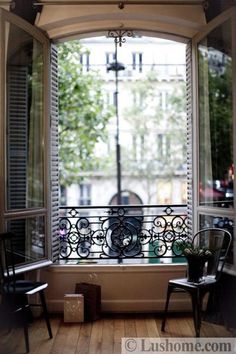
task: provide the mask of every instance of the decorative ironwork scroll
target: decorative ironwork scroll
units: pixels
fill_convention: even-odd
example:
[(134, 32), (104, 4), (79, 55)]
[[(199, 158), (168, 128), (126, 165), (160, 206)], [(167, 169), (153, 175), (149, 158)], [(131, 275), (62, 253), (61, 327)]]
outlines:
[(60, 255), (61, 259), (69, 260), (90, 259), (118, 259), (118, 260), (139, 258), (152, 260), (159, 259), (181, 257), (177, 244), (179, 240), (188, 240), (187, 225), (186, 206), (148, 206), (138, 205), (136, 206), (130, 206), (86, 207), (68, 207), (60, 208), (60, 221), (59, 225), (60, 241)]
[(124, 30), (120, 29), (118, 30), (112, 30), (108, 31), (108, 37), (113, 38), (116, 44), (120, 44), (119, 45), (121, 48), (122, 44), (126, 42), (126, 38), (124, 37), (134, 37), (134, 34), (132, 30)]

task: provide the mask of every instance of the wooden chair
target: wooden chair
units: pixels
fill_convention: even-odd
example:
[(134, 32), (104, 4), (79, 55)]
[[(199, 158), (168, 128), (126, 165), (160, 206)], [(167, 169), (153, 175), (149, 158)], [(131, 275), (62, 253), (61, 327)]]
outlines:
[(14, 234), (7, 232), (0, 234), (1, 256), (1, 290), (2, 306), (8, 314), (8, 325), (10, 329), (15, 322), (15, 321), (19, 322), (24, 329), (24, 334), (26, 350), (29, 353), (29, 343), (28, 328), (30, 312), (29, 309), (28, 296), (38, 293), (41, 301), (41, 304), (48, 331), (49, 337), (52, 338), (52, 333), (44, 292), (48, 285), (47, 283), (43, 282), (19, 279), (16, 275), (14, 257), (14, 249), (13, 244)]
[(168, 285), (166, 301), (161, 330), (165, 332), (165, 327), (170, 297), (172, 293), (186, 292), (191, 296), (194, 324), (196, 337), (200, 337), (201, 318), (203, 299), (206, 294), (213, 291), (220, 278), (226, 259), (232, 239), (231, 235), (227, 230), (216, 228), (210, 228), (201, 230), (194, 235), (192, 242), (195, 245), (201, 248), (206, 247), (213, 250), (213, 257), (206, 262), (206, 272), (201, 281), (198, 283), (189, 282), (187, 278), (184, 278), (169, 280)]

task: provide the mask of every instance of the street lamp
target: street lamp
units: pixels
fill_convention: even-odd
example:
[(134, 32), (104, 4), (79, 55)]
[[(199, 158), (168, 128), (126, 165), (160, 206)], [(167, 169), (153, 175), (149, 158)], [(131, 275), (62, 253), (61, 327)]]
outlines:
[(107, 70), (110, 71), (110, 70), (115, 72), (115, 83), (116, 87), (115, 94), (115, 99), (116, 121), (116, 155), (117, 177), (117, 204), (120, 205), (122, 201), (121, 194), (121, 167), (120, 144), (120, 127), (119, 116), (118, 93), (118, 75), (119, 71), (125, 70), (125, 66), (122, 64), (118, 62), (117, 55), (117, 45), (121, 46), (125, 41), (124, 35), (131, 37), (133, 35), (132, 31), (117, 30), (117, 31), (112, 30), (108, 32), (108, 37), (110, 37), (114, 38), (115, 46), (115, 61), (112, 63), (108, 65)]
[(119, 95), (118, 88), (118, 72), (125, 69), (124, 65), (118, 62), (117, 59), (117, 44), (114, 46), (116, 47), (115, 56), (115, 62), (111, 63), (108, 67), (107, 69), (115, 72), (115, 81), (116, 87), (114, 99), (115, 97), (115, 99), (116, 121), (116, 155), (117, 175), (117, 204), (121, 204), (121, 166), (120, 145), (120, 135), (119, 116), (118, 97), (118, 93)]

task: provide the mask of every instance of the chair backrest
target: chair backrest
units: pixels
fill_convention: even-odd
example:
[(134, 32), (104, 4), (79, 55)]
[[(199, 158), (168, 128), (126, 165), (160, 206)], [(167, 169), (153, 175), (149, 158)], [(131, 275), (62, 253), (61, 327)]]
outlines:
[(15, 268), (14, 255), (13, 244), (12, 240), (14, 236), (14, 234), (10, 232), (6, 232), (4, 233), (0, 233), (0, 258), (1, 278), (3, 284), (7, 285), (10, 281), (14, 283), (16, 275), (15, 272)]
[(197, 232), (194, 236), (192, 241), (195, 247), (203, 248), (204, 249), (206, 248), (210, 250), (213, 255), (207, 260), (205, 269), (207, 273), (204, 275), (209, 275), (213, 276), (218, 280), (222, 272), (229, 250), (232, 239), (230, 232), (226, 230), (218, 228), (206, 228), (208, 229), (203, 229)]

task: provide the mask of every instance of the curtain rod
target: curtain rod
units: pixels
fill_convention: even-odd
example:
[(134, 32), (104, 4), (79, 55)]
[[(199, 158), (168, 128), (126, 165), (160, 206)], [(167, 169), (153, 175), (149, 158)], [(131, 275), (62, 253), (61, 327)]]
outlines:
[(148, 1), (142, 0), (144, 1), (132, 0), (119, 1), (115, 0), (110, 0), (105, 1), (101, 0), (93, 0), (95, 1), (87, 0), (82, 1), (78, 0), (74, 0), (76, 1), (45, 1), (33, 2), (34, 7), (35, 6), (50, 5), (57, 5), (55, 6), (64, 5), (116, 5), (121, 9), (123, 9), (125, 5), (201, 5), (205, 8), (208, 2), (208, 1), (204, 0), (200, 0), (194, 1), (188, 0), (184, 1), (184, 0), (177, 1), (171, 0), (173, 1), (167, 0), (152, 0)]

